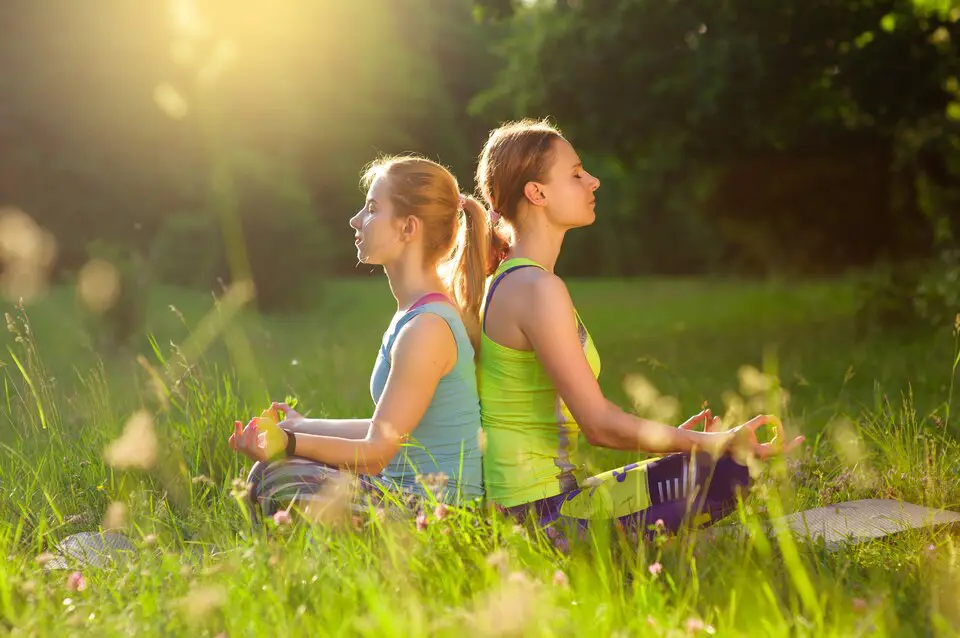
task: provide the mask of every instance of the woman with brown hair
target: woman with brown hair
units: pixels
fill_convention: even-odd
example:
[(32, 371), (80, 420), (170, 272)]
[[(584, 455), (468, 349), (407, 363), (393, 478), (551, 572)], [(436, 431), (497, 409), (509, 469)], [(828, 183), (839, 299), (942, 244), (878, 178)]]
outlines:
[[(484, 476), (487, 498), (522, 520), (532, 515), (542, 526), (560, 522), (583, 528), (590, 519), (614, 519), (639, 531), (658, 520), (674, 531), (689, 517), (699, 524), (715, 521), (735, 507), (737, 490), (750, 484), (750, 473), (736, 449), (765, 458), (779, 447), (759, 442), (754, 431), (765, 423), (779, 424), (775, 417), (759, 416), (731, 430), (719, 431), (719, 420), (705, 410), (677, 428), (628, 414), (604, 397), (597, 381), (601, 359), (562, 279), (553, 272), (567, 231), (594, 223), (598, 179), (587, 172), (574, 148), (557, 129), (544, 122), (523, 121), (506, 124), (492, 132), (480, 157), (476, 182), (491, 212), (493, 269), (482, 309), (478, 375), (482, 423), (485, 436)], [(586, 475), (578, 444), (581, 433), (591, 445), (610, 449), (643, 451), (668, 455), (591, 477)], [(785, 446), (787, 451), (803, 441), (800, 436)], [(702, 422), (704, 431), (693, 430)]]

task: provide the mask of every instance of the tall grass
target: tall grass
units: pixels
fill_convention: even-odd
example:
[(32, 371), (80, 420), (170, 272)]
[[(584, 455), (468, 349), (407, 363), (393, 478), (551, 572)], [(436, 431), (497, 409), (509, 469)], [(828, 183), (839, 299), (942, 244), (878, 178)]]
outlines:
[[(152, 332), (123, 363), (48, 352), (27, 311), (11, 309), (8, 349), (2, 359), (0, 502), (0, 623), (17, 635), (464, 635), (760, 635), (764, 636), (953, 635), (960, 629), (960, 563), (956, 538), (940, 530), (921, 530), (833, 551), (765, 524), (784, 513), (859, 497), (898, 498), (934, 507), (960, 508), (960, 445), (947, 417), (953, 377), (923, 379), (908, 354), (931, 344), (851, 344), (844, 312), (824, 320), (810, 310), (825, 297), (842, 295), (842, 287), (775, 292), (774, 302), (750, 286), (727, 285), (721, 292), (691, 284), (687, 289), (629, 282), (579, 286), (581, 310), (606, 356), (605, 389), (630, 401), (621, 384), (624, 374), (642, 373), (689, 412), (706, 398), (716, 405), (772, 408), (809, 435), (810, 444), (802, 456), (767, 467), (756, 488), (727, 522), (741, 531), (728, 534), (692, 531), (643, 543), (601, 526), (565, 546), (481, 508), (426, 513), (426, 525), (370, 511), (329, 524), (251, 525), (241, 504), (248, 465), (225, 444), (233, 419), (259, 412), (267, 400), (294, 394), (316, 415), (356, 416), (370, 410), (364, 375), (390, 309), (374, 286), (346, 286), (309, 316), (262, 320), (219, 306), (205, 319), (215, 332), (197, 339), (200, 311)], [(43, 569), (45, 554), (70, 533), (99, 530), (110, 512), (122, 512), (110, 522), (139, 547), (133, 557), (104, 568), (82, 567), (83, 589), (63, 571)], [(763, 367), (753, 346), (778, 344), (775, 390), (752, 396), (736, 383), (743, 363)], [(228, 324), (249, 344), (246, 372), (239, 368), (235, 349), (216, 347)], [(625, 312), (609, 310), (614, 300), (634, 300), (637, 332), (624, 334)], [(130, 446), (128, 467), (108, 462), (106, 451), (120, 439)], [(724, 299), (713, 322), (691, 311), (699, 304)], [(597, 452), (590, 462), (608, 467), (624, 456)], [(803, 334), (819, 351), (797, 351)], [(948, 364), (958, 355), (948, 347), (941, 354)], [(789, 388), (789, 404), (778, 391)]]

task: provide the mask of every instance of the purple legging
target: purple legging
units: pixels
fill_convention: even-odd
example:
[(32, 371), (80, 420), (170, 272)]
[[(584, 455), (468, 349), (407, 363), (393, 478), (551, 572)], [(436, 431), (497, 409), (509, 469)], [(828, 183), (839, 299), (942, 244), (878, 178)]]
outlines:
[[(678, 531), (684, 523), (691, 520), (698, 526), (710, 525), (730, 514), (736, 508), (738, 492), (749, 488), (752, 483), (748, 468), (727, 456), (714, 460), (709, 454), (699, 453), (694, 456), (675, 454), (658, 459), (642, 467), (645, 473), (650, 496), (650, 506), (614, 519), (626, 530), (644, 534), (648, 538), (655, 534), (657, 528), (670, 534)], [(503, 508), (506, 513), (522, 523), (529, 520), (544, 528), (573, 528), (579, 531), (586, 530), (591, 520), (570, 517), (561, 513), (563, 503), (581, 493), (584, 488), (574, 490), (522, 505)], [(679, 484), (684, 473), (684, 467), (696, 463), (695, 477), (691, 489), (671, 490), (669, 486)]]

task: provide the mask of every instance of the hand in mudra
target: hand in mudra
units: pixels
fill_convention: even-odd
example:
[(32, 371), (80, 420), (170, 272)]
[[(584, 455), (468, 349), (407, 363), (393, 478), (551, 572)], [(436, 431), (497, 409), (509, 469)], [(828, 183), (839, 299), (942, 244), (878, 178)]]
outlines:
[(704, 432), (712, 433), (722, 431), (722, 425), (721, 418), (713, 416), (710, 409), (706, 408), (701, 412), (694, 416), (678, 426), (679, 429), (688, 430), (692, 430), (696, 429), (698, 425), (702, 423)]
[[(731, 453), (739, 457), (754, 455), (763, 460), (780, 453), (788, 454), (805, 441), (805, 436), (798, 436), (787, 443), (782, 421), (774, 415), (760, 415), (734, 428), (724, 431), (720, 417), (713, 416), (709, 408), (692, 417), (678, 427), (685, 430), (693, 430), (702, 423), (704, 432), (714, 434), (718, 436), (716, 453)], [(757, 436), (757, 430), (763, 425), (772, 425), (777, 433), (771, 441), (761, 443)]]
[[(727, 451), (734, 455), (755, 455), (761, 459), (765, 459), (778, 454), (788, 454), (800, 446), (805, 440), (804, 436), (797, 436), (788, 442), (782, 421), (776, 415), (760, 415), (729, 431), (730, 437), (727, 446)], [(770, 424), (776, 429), (776, 435), (768, 442), (761, 443), (757, 436), (757, 431), (761, 426)]]

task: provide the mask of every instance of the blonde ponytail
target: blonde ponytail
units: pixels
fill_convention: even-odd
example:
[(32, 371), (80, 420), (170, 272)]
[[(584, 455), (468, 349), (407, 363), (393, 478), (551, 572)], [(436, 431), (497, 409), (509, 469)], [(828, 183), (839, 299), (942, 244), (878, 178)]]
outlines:
[(491, 233), (486, 210), (478, 200), (460, 193), (456, 179), (449, 170), (432, 160), (415, 156), (384, 158), (372, 164), (365, 172), (362, 182), (368, 189), (375, 179), (382, 178), (389, 180), (389, 197), (398, 218), (410, 215), (418, 217), (423, 224), (424, 258), (427, 264), (434, 265), (453, 301), (458, 307), (476, 354), (479, 350), (480, 327), (479, 316), (491, 252)]

